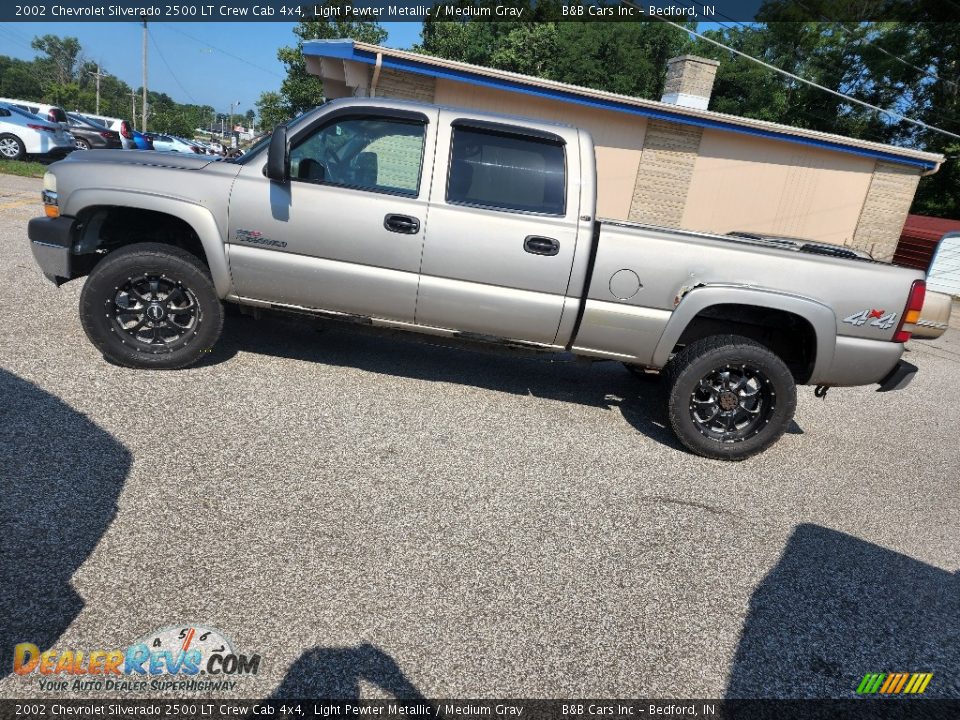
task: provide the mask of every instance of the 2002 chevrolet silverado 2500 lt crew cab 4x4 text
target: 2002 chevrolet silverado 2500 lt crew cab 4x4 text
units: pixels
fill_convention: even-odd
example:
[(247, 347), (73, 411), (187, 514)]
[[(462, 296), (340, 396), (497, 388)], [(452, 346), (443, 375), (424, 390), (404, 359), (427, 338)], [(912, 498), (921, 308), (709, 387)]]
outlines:
[(623, 362), (631, 367), (664, 369), (672, 428), (686, 448), (711, 458), (741, 459), (765, 449), (782, 435), (796, 410), (796, 385), (846, 386), (879, 383), (882, 391), (905, 386), (917, 369), (900, 358), (924, 297), (922, 272), (792, 249), (762, 241), (596, 219), (595, 151), (588, 132), (557, 124), (384, 99), (350, 99), (330, 102), (276, 129), (271, 138), (235, 162), (160, 153), (85, 152), (51, 166), (44, 179), (45, 216), (29, 222), (33, 253), (45, 275), (58, 284), (87, 274), (79, 311), (87, 336), (108, 359), (130, 367), (168, 369), (187, 367), (214, 345), (222, 329), (223, 302), (305, 312), (383, 327)]

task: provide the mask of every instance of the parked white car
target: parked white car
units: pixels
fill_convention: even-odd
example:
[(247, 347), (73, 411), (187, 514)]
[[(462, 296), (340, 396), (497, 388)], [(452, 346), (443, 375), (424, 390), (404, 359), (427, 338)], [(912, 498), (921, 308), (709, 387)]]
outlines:
[(48, 121), (48, 122), (61, 124), (66, 130), (67, 120), (66, 114), (62, 107), (32, 101), (0, 97), (0, 103), (5, 104), (12, 105)]
[(59, 159), (75, 149), (73, 136), (58, 123), (52, 123), (10, 104), (0, 102), (0, 158), (11, 160), (18, 160), (28, 156), (53, 159)]
[(177, 152), (194, 153), (198, 152), (194, 148), (199, 146), (194, 143), (188, 142), (176, 136), (157, 133), (148, 133), (147, 135), (153, 140), (154, 150), (160, 151)]

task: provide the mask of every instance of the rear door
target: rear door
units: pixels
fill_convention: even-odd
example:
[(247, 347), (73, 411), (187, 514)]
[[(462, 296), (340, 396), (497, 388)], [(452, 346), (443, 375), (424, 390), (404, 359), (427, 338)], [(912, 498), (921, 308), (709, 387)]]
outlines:
[(433, 161), (433, 131), (438, 111), (431, 109), (412, 111), (387, 108), (344, 108), (318, 117), (309, 127), (296, 130), (290, 140), (290, 180), (286, 185), (270, 181), (262, 174), (267, 155), (245, 163), (235, 182), (230, 201), (229, 254), (232, 276), (239, 295), (257, 300), (413, 323)]
[(425, 240), (416, 318), (417, 323), (460, 331), (547, 344), (553, 344), (557, 336), (578, 236), (580, 150), (573, 129), (566, 135), (528, 127), (463, 117), (450, 110), (440, 114), (434, 187), (430, 208), (430, 230)]

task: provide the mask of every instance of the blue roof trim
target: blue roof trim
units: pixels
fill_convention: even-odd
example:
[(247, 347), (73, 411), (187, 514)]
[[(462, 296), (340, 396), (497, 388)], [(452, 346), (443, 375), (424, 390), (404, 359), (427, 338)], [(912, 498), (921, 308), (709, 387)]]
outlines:
[[(534, 96), (673, 122), (795, 143), (926, 169), (936, 168), (936, 162), (910, 158), (877, 150), (845, 145), (832, 141), (809, 138), (758, 128), (747, 127), (719, 120), (695, 117), (663, 110), (642, 107), (607, 99), (587, 97), (568, 91), (533, 86), (507, 79), (485, 77), (472, 72), (436, 66), (411, 60), (386, 56), (382, 56), (382, 67), (438, 78), (453, 80), (479, 86), (511, 91)], [(306, 55), (357, 61), (373, 65), (376, 61), (376, 53), (356, 49), (352, 40), (316, 40), (304, 44), (303, 51)]]

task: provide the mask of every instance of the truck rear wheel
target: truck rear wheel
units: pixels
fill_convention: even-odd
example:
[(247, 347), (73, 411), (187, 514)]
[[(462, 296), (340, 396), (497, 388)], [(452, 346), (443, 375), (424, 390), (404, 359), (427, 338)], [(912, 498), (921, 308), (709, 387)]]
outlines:
[(716, 459), (739, 461), (763, 451), (780, 439), (793, 417), (796, 407), (796, 388), (793, 376), (783, 361), (763, 345), (742, 336), (724, 335), (705, 338), (691, 343), (671, 359), (664, 371), (668, 389), (668, 414), (674, 432), (683, 445), (698, 455)]
[(124, 247), (112, 252), (94, 268), (84, 286), (80, 297), (80, 314), (83, 327), (88, 337), (108, 360), (127, 367), (151, 369), (180, 369), (193, 364), (217, 342), (223, 325), (223, 310), (207, 269), (194, 255), (176, 247), (154, 243), (143, 243)]

